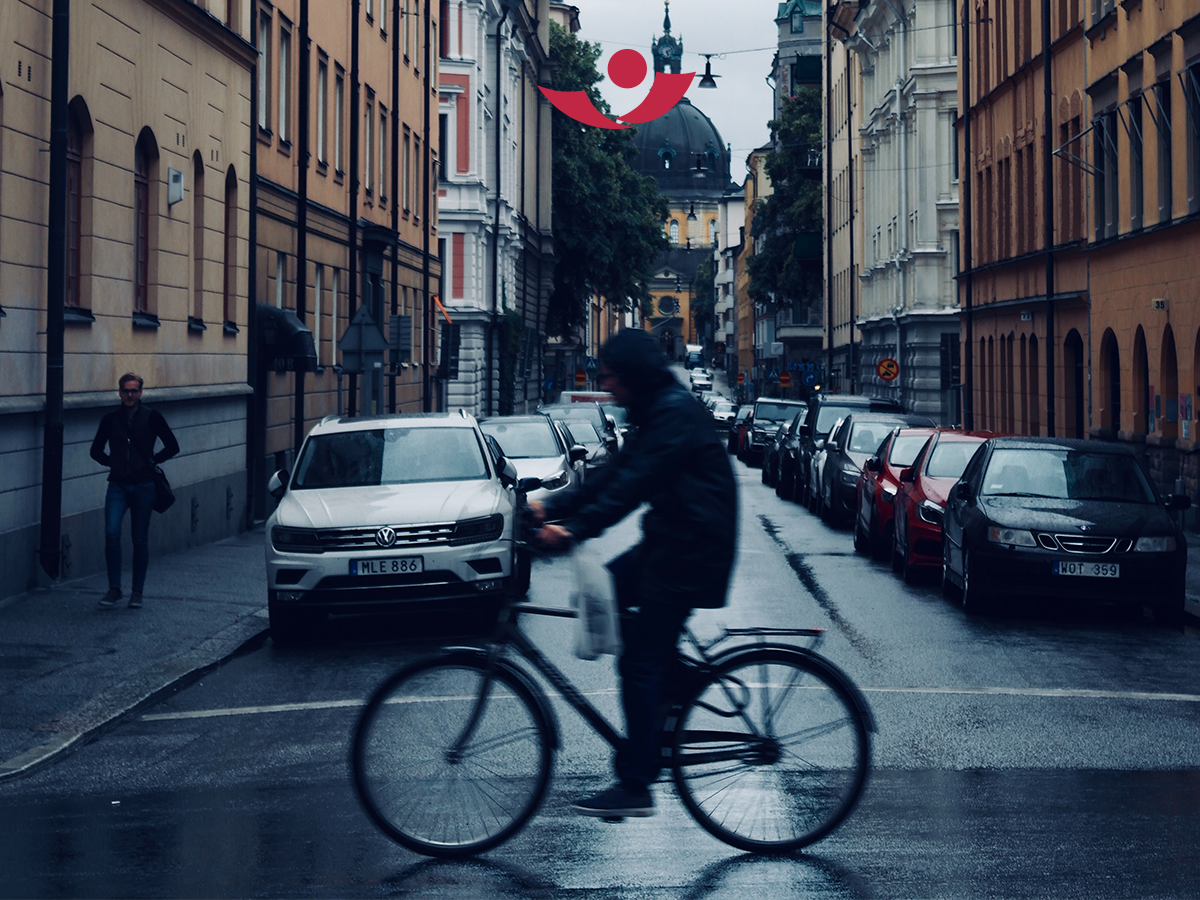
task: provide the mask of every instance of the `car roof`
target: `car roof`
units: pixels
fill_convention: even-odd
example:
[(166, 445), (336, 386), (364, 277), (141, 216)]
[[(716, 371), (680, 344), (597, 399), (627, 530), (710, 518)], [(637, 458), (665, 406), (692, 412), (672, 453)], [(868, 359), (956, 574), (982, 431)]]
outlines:
[(1009, 436), (989, 438), (989, 443), (994, 447), (1008, 449), (1044, 449), (1085, 450), (1089, 452), (1116, 455), (1134, 455), (1132, 449), (1125, 445), (1092, 440), (1061, 438)]
[(922, 422), (913, 422), (912, 419), (927, 418), (922, 416), (913, 416), (898, 412), (894, 413), (875, 410), (871, 411), (849, 413), (843, 418), (850, 419), (855, 423), (891, 423), (916, 428), (929, 428), (931, 434), (934, 427)]
[(310, 434), (367, 430), (391, 427), (446, 427), (473, 428), (477, 425), (475, 418), (462, 410), (454, 412), (428, 413), (411, 413), (370, 416), (326, 416), (311, 429)]
[(800, 406), (804, 406), (806, 405), (804, 401), (781, 399), (783, 398), (759, 397), (753, 402), (756, 404), (763, 402), (783, 405)]
[(872, 405), (893, 406), (898, 410), (902, 409), (896, 401), (886, 398), (877, 398), (864, 395), (840, 394), (818, 394), (812, 398), (812, 402), (819, 403), (826, 403), (849, 406), (868, 407)]
[(537, 422), (546, 423), (550, 417), (546, 414), (537, 414), (509, 415), (490, 417), (481, 421), (479, 425), (483, 425), (497, 422), (504, 423), (518, 423)]

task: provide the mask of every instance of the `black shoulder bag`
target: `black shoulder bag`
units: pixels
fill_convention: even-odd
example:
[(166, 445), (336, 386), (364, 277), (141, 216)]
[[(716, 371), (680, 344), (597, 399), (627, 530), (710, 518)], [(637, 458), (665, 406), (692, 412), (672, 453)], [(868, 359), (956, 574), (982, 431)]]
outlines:
[(152, 468), (155, 491), (155, 496), (152, 507), (155, 512), (163, 513), (173, 505), (176, 499), (165, 473), (153, 460), (146, 455), (136, 443), (131, 431), (118, 415), (118, 419), (126, 433), (128, 445)]

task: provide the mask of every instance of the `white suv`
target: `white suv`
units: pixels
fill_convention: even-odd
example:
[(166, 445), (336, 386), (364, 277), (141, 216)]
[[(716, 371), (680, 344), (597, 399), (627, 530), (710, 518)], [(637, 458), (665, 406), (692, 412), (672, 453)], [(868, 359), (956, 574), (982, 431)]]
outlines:
[(380, 605), (424, 601), (478, 601), (501, 593), (514, 570), (514, 470), (485, 438), (473, 417), (463, 413), (356, 418), (325, 417), (305, 438), (293, 473), (277, 472), (267, 487), (281, 502), (266, 524), (266, 562), (272, 635), (285, 641), (318, 622), (330, 611), (363, 611)]

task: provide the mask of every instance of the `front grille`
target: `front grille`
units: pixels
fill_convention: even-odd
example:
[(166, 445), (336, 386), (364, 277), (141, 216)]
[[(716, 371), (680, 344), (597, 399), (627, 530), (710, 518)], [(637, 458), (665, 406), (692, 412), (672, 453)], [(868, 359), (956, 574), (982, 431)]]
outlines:
[(404, 549), (447, 545), (451, 544), (455, 527), (454, 523), (411, 526), (392, 526), (395, 536), (395, 542), (385, 547), (376, 540), (376, 535), (380, 530), (380, 526), (317, 530), (316, 535), (321, 551), (355, 550)]
[(1109, 537), (1073, 534), (1060, 534), (1039, 533), (1037, 537), (1039, 544), (1046, 550), (1061, 550), (1069, 553), (1101, 555), (1113, 552), (1127, 552), (1131, 545), (1131, 540)]

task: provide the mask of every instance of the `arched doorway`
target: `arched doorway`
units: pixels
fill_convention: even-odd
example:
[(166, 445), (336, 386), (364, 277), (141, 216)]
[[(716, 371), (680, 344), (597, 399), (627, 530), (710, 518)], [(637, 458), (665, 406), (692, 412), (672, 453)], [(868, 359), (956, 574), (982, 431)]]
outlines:
[(1119, 345), (1111, 328), (1106, 330), (1101, 340), (1100, 359), (1100, 378), (1098, 384), (1100, 426), (1103, 430), (1105, 436), (1112, 440), (1117, 439), (1121, 426), (1121, 375)]
[[(1161, 418), (1159, 427), (1164, 438), (1174, 439), (1178, 437), (1179, 430), (1178, 399), (1178, 369), (1173, 332), (1169, 324), (1164, 331), (1162, 350), (1160, 355), (1159, 390), (1161, 397)], [(1160, 411), (1156, 408), (1156, 416)]]
[(1082, 439), (1085, 433), (1084, 354), (1082, 338), (1077, 330), (1071, 329), (1064, 339), (1064, 376), (1066, 427), (1067, 436)]
[(1028, 379), (1029, 392), (1028, 397), (1029, 421), (1029, 434), (1035, 436), (1040, 435), (1040, 400), (1038, 340), (1036, 335), (1031, 335), (1029, 340)]
[(1145, 434), (1150, 432), (1149, 404), (1148, 400), (1150, 384), (1148, 360), (1144, 330), (1139, 326), (1135, 334), (1132, 373), (1132, 396), (1133, 406), (1131, 420), (1131, 430), (1136, 434)]

